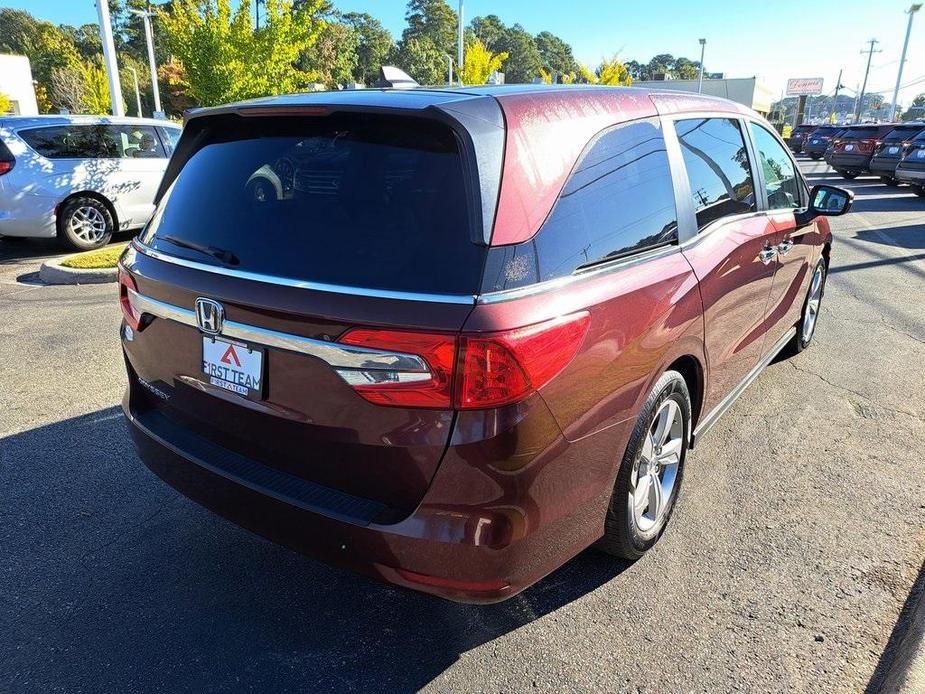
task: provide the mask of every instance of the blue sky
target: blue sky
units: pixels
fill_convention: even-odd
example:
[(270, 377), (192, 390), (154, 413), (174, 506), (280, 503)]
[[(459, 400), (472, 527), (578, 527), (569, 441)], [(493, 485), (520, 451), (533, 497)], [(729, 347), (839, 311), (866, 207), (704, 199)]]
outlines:
[[(576, 0), (570, 3), (544, 0), (465, 0), (466, 21), (477, 15), (496, 13), (507, 24), (519, 22), (532, 34), (548, 29), (569, 41), (580, 61), (593, 65), (603, 56), (618, 53), (625, 60), (648, 61), (653, 55), (664, 52), (699, 59), (698, 37), (707, 38), (705, 65), (708, 71), (724, 72), (731, 77), (762, 76), (776, 93), (782, 90), (788, 77), (825, 77), (825, 93), (832, 93), (839, 68), (844, 68), (843, 82), (851, 95), (862, 80), (866, 57), (861, 55), (867, 40), (877, 38), (882, 52), (874, 55), (867, 89), (891, 96), (897, 73), (910, 0), (818, 0), (778, 0), (774, 2), (734, 2), (715, 0), (660, 0), (631, 4), (612, 0)], [(78, 24), (97, 21), (94, 0), (0, 0), (0, 6), (21, 8), (51, 22)], [(907, 101), (925, 90), (925, 7), (915, 18), (904, 73), (900, 101)], [(397, 38), (404, 26), (405, 0), (333, 0), (341, 11), (365, 11), (378, 17)], [(455, 8), (458, 0), (449, 0)]]

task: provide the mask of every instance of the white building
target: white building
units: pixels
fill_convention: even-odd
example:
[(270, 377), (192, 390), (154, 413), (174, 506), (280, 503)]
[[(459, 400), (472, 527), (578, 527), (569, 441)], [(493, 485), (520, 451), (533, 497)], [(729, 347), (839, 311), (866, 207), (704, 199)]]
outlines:
[(0, 91), (9, 97), (12, 103), (11, 108), (13, 114), (31, 116), (38, 115), (38, 111), (30, 63), (28, 57), (19, 55), (0, 54)]
[[(702, 93), (706, 95), (722, 97), (743, 104), (765, 116), (769, 113), (775, 96), (771, 89), (757, 77), (748, 78), (704, 79)], [(699, 80), (679, 80), (645, 81), (634, 82), (632, 86), (656, 89), (697, 92)]]

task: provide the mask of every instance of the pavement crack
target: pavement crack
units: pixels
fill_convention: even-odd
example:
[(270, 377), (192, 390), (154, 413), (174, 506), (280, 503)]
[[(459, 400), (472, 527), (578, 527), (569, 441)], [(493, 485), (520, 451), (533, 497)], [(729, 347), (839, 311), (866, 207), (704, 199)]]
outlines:
[(852, 394), (872, 404), (877, 407), (886, 411), (911, 417), (921, 421), (925, 420), (925, 417), (917, 413), (900, 409), (892, 408), (874, 400), (868, 396), (854, 390), (833, 382), (824, 376), (812, 370), (797, 366), (792, 360), (787, 362), (791, 367), (798, 371), (812, 375), (816, 377), (831, 387), (844, 392)]

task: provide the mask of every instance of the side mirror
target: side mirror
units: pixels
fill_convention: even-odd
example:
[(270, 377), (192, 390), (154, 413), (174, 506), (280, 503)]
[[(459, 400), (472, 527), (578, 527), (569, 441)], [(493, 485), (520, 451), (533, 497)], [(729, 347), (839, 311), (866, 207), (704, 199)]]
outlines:
[(854, 199), (854, 194), (850, 191), (830, 185), (821, 184), (813, 187), (810, 192), (810, 203), (806, 211), (797, 213), (797, 223), (801, 225), (808, 224), (819, 215), (830, 216), (839, 216), (847, 213), (850, 209)]

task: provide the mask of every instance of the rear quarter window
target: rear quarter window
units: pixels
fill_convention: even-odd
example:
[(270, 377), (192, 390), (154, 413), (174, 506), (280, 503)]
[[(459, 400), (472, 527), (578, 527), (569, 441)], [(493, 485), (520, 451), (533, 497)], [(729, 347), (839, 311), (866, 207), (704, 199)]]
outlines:
[(35, 151), (42, 156), (51, 159), (82, 158), (98, 158), (104, 156), (104, 147), (102, 131), (99, 126), (87, 125), (63, 125), (56, 126), (33, 128), (18, 131), (18, 135)]
[[(167, 254), (205, 263), (300, 281), (366, 288), (447, 294), (473, 294), (478, 290), (486, 248), (474, 241), (470, 226), (470, 200), (458, 140), (450, 127), (427, 119), (343, 114), (324, 117), (294, 118), (220, 116), (195, 136), (201, 143), (162, 198), (142, 241)], [(203, 248), (224, 250), (224, 264)]]

